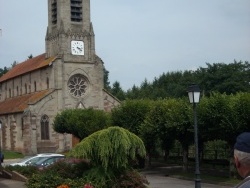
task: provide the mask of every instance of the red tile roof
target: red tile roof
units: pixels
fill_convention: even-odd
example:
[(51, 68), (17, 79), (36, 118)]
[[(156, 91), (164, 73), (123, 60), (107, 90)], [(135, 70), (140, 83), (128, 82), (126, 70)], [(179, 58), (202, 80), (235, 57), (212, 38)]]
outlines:
[(15, 66), (5, 74), (1, 77), (0, 78), (0, 82), (2, 82), (13, 78), (27, 73), (43, 67), (47, 66), (52, 62), (54, 61), (56, 57), (51, 57), (47, 59), (46, 60), (46, 55), (45, 53), (30, 59), (29, 59), (23, 62), (18, 64)]
[(44, 90), (42, 91), (33, 93), (20, 96), (13, 98), (6, 99), (5, 101), (1, 102), (0, 103), (0, 115), (12, 113), (22, 112), (27, 108), (29, 104), (33, 104), (37, 102), (41, 99), (45, 97), (47, 95), (53, 91), (50, 90)]

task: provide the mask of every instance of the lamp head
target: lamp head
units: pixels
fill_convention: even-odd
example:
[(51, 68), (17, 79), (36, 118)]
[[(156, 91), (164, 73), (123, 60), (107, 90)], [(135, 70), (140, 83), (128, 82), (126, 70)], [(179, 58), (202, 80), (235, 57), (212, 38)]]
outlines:
[(188, 94), (190, 103), (194, 104), (195, 103), (199, 103), (200, 97), (200, 89), (198, 85), (194, 84), (192, 84), (192, 85), (188, 87)]

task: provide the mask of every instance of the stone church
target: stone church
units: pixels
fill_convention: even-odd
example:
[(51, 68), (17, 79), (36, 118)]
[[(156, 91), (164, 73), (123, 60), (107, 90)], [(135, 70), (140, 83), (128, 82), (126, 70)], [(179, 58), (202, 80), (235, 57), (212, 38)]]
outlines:
[(75, 140), (73, 136), (68, 134), (58, 134), (53, 129), (53, 120), (57, 113), (68, 108), (91, 108), (109, 111), (114, 107), (119, 105), (119, 101), (104, 89), (104, 70), (103, 61), (95, 54), (95, 37), (92, 24), (90, 18), (90, 0), (48, 0), (48, 25), (45, 40), (46, 52), (16, 65), (8, 72), (0, 78), (0, 143), (1, 149), (15, 151), (28, 155), (46, 152), (61, 152), (69, 150), (74, 144)]

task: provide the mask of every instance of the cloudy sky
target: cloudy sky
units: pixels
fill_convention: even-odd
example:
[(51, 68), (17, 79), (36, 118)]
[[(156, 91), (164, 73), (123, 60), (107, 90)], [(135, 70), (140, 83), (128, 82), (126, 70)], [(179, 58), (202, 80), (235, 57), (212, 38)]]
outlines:
[[(155, 77), (159, 77), (163, 72), (188, 70), (195, 69), (199, 67), (206, 67), (206, 62), (211, 63), (219, 63), (217, 62), (231, 63), (235, 60), (250, 61), (250, 0), (140, 0), (91, 0), (91, 17), (94, 28), (96, 39), (96, 53), (104, 61), (106, 69), (110, 72), (109, 77), (111, 84), (116, 81), (120, 82), (123, 89), (126, 90), (130, 88), (134, 85), (139, 86), (146, 78), (150, 83)], [(14, 61), (23, 62), (31, 54), (35, 56), (45, 52), (45, 36), (47, 24), (47, 0), (0, 0), (0, 67), (10, 67)]]

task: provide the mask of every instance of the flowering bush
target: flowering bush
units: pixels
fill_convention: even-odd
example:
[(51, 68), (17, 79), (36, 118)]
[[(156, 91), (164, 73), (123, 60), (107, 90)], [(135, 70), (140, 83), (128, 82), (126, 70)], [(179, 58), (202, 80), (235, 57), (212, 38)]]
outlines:
[(90, 184), (86, 184), (85, 183), (84, 188), (95, 188)]

